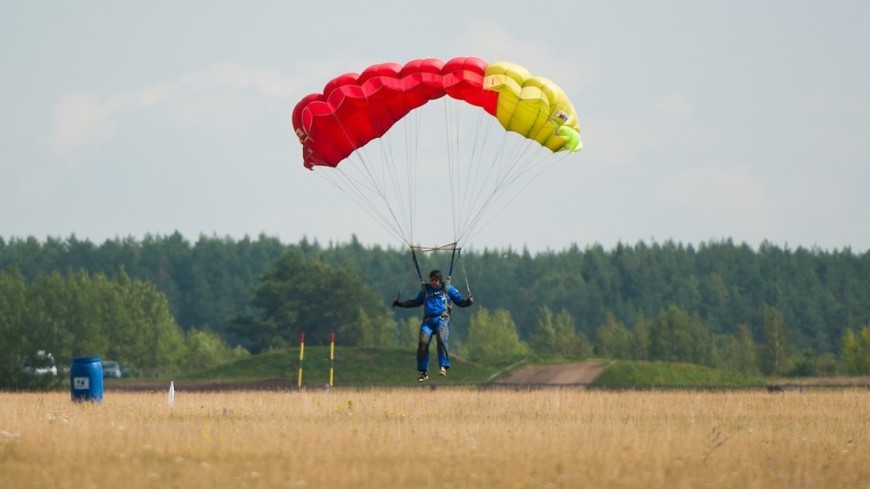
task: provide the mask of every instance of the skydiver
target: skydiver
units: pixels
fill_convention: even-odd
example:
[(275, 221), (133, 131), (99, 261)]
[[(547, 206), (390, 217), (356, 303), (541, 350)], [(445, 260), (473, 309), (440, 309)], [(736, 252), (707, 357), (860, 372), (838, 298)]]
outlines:
[(448, 352), (449, 321), (453, 303), (462, 308), (473, 305), (473, 299), (470, 294), (466, 299), (454, 286), (442, 283), (442, 273), (436, 269), (429, 272), (429, 283), (421, 284), (421, 290), (415, 298), (403, 301), (397, 299), (392, 303), (393, 307), (407, 308), (424, 306), (424, 314), (420, 328), (417, 355), (418, 383), (428, 379), (429, 356), (429, 346), (434, 333), (437, 341), (437, 354), (439, 366), (439, 375), (446, 376), (451, 365)]

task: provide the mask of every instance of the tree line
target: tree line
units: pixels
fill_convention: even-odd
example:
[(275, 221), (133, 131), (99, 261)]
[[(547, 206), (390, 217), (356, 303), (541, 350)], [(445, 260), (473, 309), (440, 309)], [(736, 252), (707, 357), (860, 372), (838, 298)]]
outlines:
[[(598, 245), (532, 254), (526, 250), (463, 250), (453, 269), (453, 285), (473, 292), (476, 307), (456, 314), (452, 323), (453, 350), (475, 358), (531, 353), (686, 361), (743, 371), (781, 374), (817, 371), (862, 371), (870, 341), (870, 252), (779, 247), (767, 242), (756, 248), (725, 240), (692, 246), (674, 242), (619, 244), (609, 251)], [(408, 252), (400, 249), (362, 246), (354, 237), (347, 243), (325, 245), (306, 239), (290, 245), (264, 235), (252, 240), (201, 236), (193, 243), (176, 233), (166, 236), (108, 240), (99, 245), (73, 237), (40, 241), (35, 238), (0, 240), (0, 271), (14, 271), (28, 284), (38, 283), (45, 275), (102, 277), (116, 284), (123, 275), (164, 295), (167, 309), (182, 334), (207, 331), (229, 347), (239, 346), (254, 353), (293, 344), (302, 329), (312, 341), (322, 341), (334, 330), (342, 344), (413, 344), (419, 311), (390, 311), (387, 306), (397, 295), (410, 296), (419, 291), (419, 281)], [(419, 256), (423, 275), (431, 268), (449, 269), (452, 255), (442, 253)]]
[[(155, 375), (184, 370), (197, 370), (222, 363), (232, 358), (247, 356), (248, 352), (240, 348), (230, 348), (220, 337), (208, 331), (190, 330), (184, 333), (171, 315), (167, 298), (152, 283), (131, 279), (121, 267), (114, 279), (82, 271), (63, 274), (56, 272), (38, 274), (32, 281), (27, 281), (17, 269), (0, 270), (0, 338), (3, 346), (0, 350), (0, 388), (19, 388), (48, 383), (54, 380), (45, 376), (33, 376), (34, 368), (54, 367), (61, 373), (74, 357), (99, 356), (104, 360), (117, 359), (140, 375)], [(51, 358), (56, 365), (46, 364)]]

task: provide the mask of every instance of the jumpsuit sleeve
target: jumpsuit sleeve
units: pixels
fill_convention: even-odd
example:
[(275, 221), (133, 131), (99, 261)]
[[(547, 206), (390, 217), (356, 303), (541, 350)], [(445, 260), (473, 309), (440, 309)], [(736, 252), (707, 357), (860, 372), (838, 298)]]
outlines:
[(471, 306), (473, 304), (473, 300), (471, 296), (464, 298), (460, 292), (453, 286), (451, 285), (448, 292), (453, 303), (462, 308)]
[(397, 307), (407, 308), (418, 307), (423, 304), (423, 293), (421, 290), (414, 299), (410, 299), (402, 301), (397, 301)]

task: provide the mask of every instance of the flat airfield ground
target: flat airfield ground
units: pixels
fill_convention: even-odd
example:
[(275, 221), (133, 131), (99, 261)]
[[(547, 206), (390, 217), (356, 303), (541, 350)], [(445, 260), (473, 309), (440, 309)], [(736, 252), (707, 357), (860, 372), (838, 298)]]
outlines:
[(762, 391), (691, 392), (611, 392), (573, 388), (530, 390), (487, 390), (446, 386), (437, 388), (345, 389), (288, 391), (176, 392), (172, 407), (165, 392), (106, 392), (102, 403), (72, 403), (68, 393), (0, 393), (0, 472), (5, 488), (164, 488), (281, 487), (536, 488), (563, 487), (646, 488), (857, 488), (870, 486), (870, 390), (855, 388), (778, 393)]

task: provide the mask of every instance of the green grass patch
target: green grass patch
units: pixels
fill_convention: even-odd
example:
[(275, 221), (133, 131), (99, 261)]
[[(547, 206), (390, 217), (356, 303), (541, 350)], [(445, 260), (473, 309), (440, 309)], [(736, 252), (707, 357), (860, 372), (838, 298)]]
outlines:
[[(184, 376), (188, 380), (215, 380), (236, 381), (274, 379), (297, 381), (300, 367), (303, 367), (303, 385), (325, 385), (329, 383), (330, 365), (333, 367), (333, 386), (392, 386), (417, 384), (416, 353), (415, 349), (399, 348), (335, 347), (334, 359), (331, 363), (329, 346), (305, 346), (304, 357), (300, 362), (299, 347), (270, 352), (231, 362), (212, 369)], [(452, 367), (445, 378), (437, 375), (438, 364), (433, 347), (430, 359), (430, 382), (449, 384), (480, 384), (500, 370), (498, 366), (476, 364), (456, 356), (451, 356)]]
[[(295, 383), (298, 379), (300, 364), (303, 369), (303, 385), (313, 386), (328, 385), (331, 364), (333, 369), (333, 385), (351, 387), (416, 385), (416, 350), (404, 348), (335, 347), (334, 359), (331, 363), (329, 346), (307, 346), (304, 351), (304, 359), (300, 362), (298, 347), (266, 353), (231, 362), (212, 369), (179, 377), (190, 380), (248, 381), (270, 379), (282, 379)], [(764, 378), (749, 378), (740, 374), (682, 363), (624, 361), (611, 361), (591, 387), (609, 389), (674, 389), (697, 388), (705, 389), (759, 387), (768, 384)], [(437, 376), (437, 360), (433, 349), (431, 355), (429, 383), (451, 385), (482, 385), (493, 380), (498, 373), (506, 374), (506, 367), (517, 363), (544, 364), (558, 364), (582, 361), (578, 359), (556, 358), (505, 359), (491, 364), (479, 364), (455, 356), (451, 358), (453, 365), (446, 377)]]
[(627, 361), (617, 360), (609, 364), (593, 384), (593, 387), (621, 389), (671, 388), (677, 389), (690, 388), (719, 388), (758, 387), (766, 385), (765, 378), (747, 377), (740, 374), (691, 364), (679, 363)]

